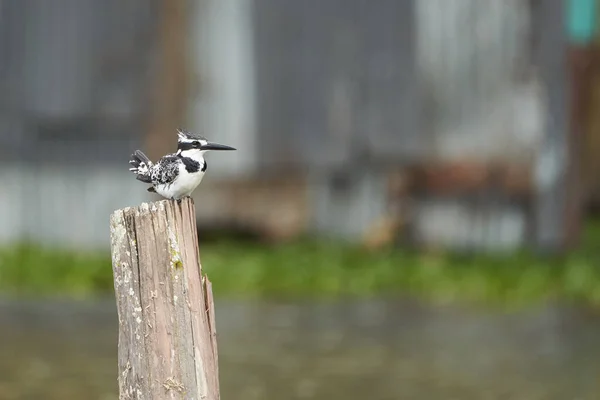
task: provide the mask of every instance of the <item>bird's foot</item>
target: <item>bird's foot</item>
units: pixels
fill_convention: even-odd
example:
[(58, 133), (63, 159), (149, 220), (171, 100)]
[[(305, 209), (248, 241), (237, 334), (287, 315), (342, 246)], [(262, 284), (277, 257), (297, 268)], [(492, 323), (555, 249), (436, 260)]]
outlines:
[(172, 197), (171, 200), (177, 201), (178, 204), (182, 204), (180, 203), (186, 198), (191, 198), (189, 199), (193, 198), (189, 195), (186, 195), (176, 199), (175, 197)]

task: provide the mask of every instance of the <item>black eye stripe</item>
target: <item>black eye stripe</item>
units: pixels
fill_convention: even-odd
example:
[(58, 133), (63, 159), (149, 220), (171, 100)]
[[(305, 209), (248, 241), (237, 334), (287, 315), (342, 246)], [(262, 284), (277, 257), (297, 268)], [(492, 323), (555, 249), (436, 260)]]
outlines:
[(193, 144), (194, 143), (188, 142), (180, 142), (178, 145), (178, 149), (183, 151), (186, 150), (190, 150), (194, 148), (195, 148)]

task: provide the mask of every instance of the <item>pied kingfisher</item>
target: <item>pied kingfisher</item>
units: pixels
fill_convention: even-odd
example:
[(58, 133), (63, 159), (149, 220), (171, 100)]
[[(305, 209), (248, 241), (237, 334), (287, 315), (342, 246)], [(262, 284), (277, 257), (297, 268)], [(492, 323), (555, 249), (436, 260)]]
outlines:
[(157, 193), (166, 198), (180, 201), (183, 197), (190, 196), (193, 191), (201, 182), (207, 167), (207, 163), (204, 158), (204, 154), (210, 150), (237, 150), (232, 147), (210, 142), (202, 136), (178, 129), (178, 144), (176, 153), (165, 155), (154, 164), (141, 150), (136, 150), (129, 162), (133, 167), (129, 169), (136, 175), (136, 179), (152, 185), (147, 191)]

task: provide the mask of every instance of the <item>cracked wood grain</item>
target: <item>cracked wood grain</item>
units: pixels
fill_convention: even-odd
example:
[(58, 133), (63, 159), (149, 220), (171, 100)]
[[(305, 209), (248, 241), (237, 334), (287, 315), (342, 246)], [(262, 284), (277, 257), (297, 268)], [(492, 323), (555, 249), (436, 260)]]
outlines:
[(211, 283), (202, 273), (199, 256), (193, 199), (185, 198), (179, 205), (176, 201), (165, 200), (115, 211), (110, 218), (112, 263), (119, 324), (118, 365), (119, 396), (120, 400), (131, 399), (157, 399), (219, 400), (219, 392), (215, 319)]

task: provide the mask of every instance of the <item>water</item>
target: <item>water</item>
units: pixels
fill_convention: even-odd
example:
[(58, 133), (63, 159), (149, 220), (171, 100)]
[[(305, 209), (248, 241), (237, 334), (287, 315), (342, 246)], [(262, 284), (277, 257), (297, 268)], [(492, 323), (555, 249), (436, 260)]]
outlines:
[[(600, 394), (600, 313), (579, 309), (550, 306), (509, 314), (445, 307), (428, 307), (408, 301), (382, 301), (333, 303), (273, 304), (218, 301), (216, 311), (219, 336), (219, 356), (222, 399), (375, 399), (477, 400), (488, 399), (597, 399)], [(95, 303), (61, 302), (0, 302), (0, 400), (117, 399), (116, 366), (117, 332), (116, 313), (112, 299)]]

